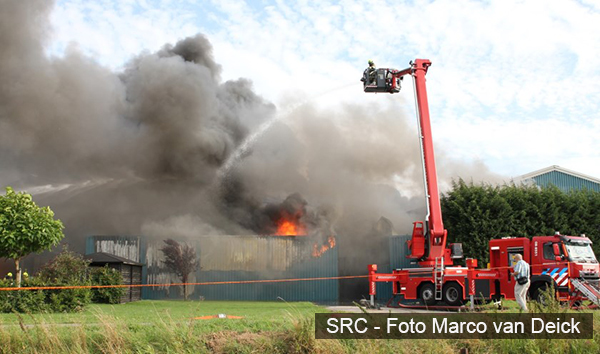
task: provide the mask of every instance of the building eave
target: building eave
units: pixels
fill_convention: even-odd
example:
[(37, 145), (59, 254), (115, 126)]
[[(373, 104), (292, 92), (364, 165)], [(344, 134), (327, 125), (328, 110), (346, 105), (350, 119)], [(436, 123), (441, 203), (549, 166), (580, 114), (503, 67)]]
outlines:
[(579, 178), (598, 184), (600, 184), (600, 179), (593, 177), (571, 170), (561, 167), (557, 165), (553, 165), (548, 167), (525, 174), (517, 177), (513, 178), (513, 182), (515, 183), (527, 181), (544, 174), (555, 171), (570, 175)]

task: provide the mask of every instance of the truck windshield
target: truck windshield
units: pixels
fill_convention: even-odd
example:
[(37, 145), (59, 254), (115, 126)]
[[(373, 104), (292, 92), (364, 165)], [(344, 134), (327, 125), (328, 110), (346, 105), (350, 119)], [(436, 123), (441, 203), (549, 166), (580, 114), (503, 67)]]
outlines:
[(567, 242), (566, 246), (570, 260), (574, 262), (582, 262), (597, 263), (596, 258), (590, 245), (588, 244), (581, 245), (573, 244), (568, 244)]

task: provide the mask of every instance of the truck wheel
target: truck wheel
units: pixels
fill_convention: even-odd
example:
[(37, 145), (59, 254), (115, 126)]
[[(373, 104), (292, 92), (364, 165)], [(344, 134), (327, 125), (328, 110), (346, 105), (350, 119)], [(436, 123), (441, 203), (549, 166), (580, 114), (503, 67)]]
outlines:
[(435, 296), (435, 289), (433, 284), (431, 283), (425, 283), (421, 285), (421, 286), (419, 295), (422, 302), (427, 305), (433, 305), (436, 303)]
[(547, 300), (544, 295), (543, 297), (544, 292), (546, 292), (549, 287), (549, 283), (545, 282), (542, 283), (538, 285), (536, 285), (530, 293), (531, 298), (539, 303), (543, 305), (546, 305), (546, 300)]
[(443, 297), (446, 304), (450, 306), (458, 306), (462, 305), (464, 301), (463, 296), (463, 290), (461, 286), (455, 282), (451, 282), (446, 284), (443, 289)]

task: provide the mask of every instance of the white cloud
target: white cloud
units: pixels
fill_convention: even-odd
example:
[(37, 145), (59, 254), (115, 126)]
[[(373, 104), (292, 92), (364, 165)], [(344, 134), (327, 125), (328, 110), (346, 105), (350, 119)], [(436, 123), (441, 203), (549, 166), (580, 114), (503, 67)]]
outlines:
[(79, 47), (102, 64), (114, 68), (118, 68), (133, 56), (144, 50), (156, 50), (164, 45), (197, 33), (201, 31), (202, 27), (195, 23), (196, 14), (190, 12), (186, 2), (163, 1), (155, 3), (129, 0), (125, 1), (111, 0), (88, 1), (80, 0), (63, 0), (57, 2), (51, 17), (53, 28), (52, 42), (48, 52), (52, 54), (62, 53), (71, 41), (78, 43)]
[(216, 58), (223, 66), (223, 79), (247, 77), (253, 80), (259, 93), (279, 104), (286, 102), (292, 94), (331, 108), (346, 102), (362, 102), (366, 105), (402, 103), (403, 111), (412, 114), (412, 89), (410, 83), (399, 96), (366, 95), (361, 92), (359, 79), (367, 59), (372, 58), (381, 66), (404, 67), (415, 57), (431, 58), (433, 64), (428, 75), (429, 98), (437, 147), (468, 161), (480, 159), (499, 174), (516, 175), (554, 164), (600, 177), (600, 167), (596, 167), (600, 142), (597, 138), (600, 104), (600, 9), (595, 1), (496, 0), (485, 2), (468, 0), (408, 1), (354, 1), (290, 2), (279, 0), (249, 4), (241, 1), (103, 1), (59, 0), (53, 18), (56, 29), (52, 47), (52, 53), (60, 53), (72, 39), (106, 66), (117, 67), (141, 50), (153, 50), (199, 31), (206, 33), (214, 44)]

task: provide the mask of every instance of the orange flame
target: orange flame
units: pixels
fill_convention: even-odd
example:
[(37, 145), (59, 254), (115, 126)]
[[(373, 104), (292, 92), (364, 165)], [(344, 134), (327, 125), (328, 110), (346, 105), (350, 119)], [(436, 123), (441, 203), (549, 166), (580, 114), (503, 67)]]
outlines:
[(330, 248), (334, 248), (336, 245), (336, 240), (334, 236), (329, 236), (328, 240), (329, 246)]
[(317, 258), (320, 257), (326, 252), (330, 249), (334, 248), (336, 244), (336, 240), (334, 236), (329, 236), (326, 244), (318, 245), (316, 242), (313, 246), (313, 249), (312, 254), (313, 258)]
[(286, 236), (304, 235), (305, 234), (305, 230), (301, 225), (297, 225), (290, 221), (286, 220), (281, 220), (278, 225), (277, 234), (277, 235)]

